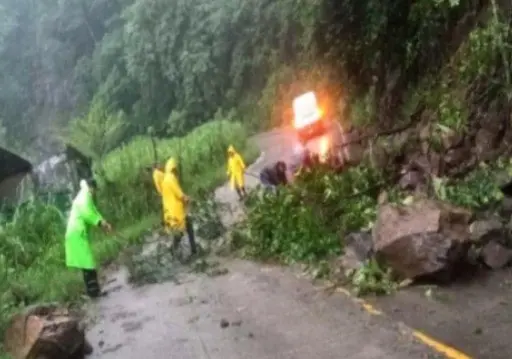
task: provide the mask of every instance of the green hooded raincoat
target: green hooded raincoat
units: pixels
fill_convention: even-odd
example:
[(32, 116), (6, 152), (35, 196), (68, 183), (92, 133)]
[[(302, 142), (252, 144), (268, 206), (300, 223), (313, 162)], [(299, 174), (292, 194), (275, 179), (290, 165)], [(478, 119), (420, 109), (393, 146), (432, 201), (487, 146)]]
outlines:
[(66, 263), (67, 267), (83, 269), (96, 269), (96, 263), (89, 240), (89, 231), (90, 227), (99, 225), (103, 218), (95, 206), (92, 195), (86, 183), (81, 183), (81, 188), (74, 200), (72, 206), (67, 225), (65, 240), (65, 247)]

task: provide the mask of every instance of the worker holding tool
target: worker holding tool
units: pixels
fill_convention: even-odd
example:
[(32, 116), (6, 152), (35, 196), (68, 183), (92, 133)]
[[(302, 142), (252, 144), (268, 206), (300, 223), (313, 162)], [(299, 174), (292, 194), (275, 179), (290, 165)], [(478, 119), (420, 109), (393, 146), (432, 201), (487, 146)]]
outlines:
[(89, 228), (96, 226), (100, 227), (107, 233), (113, 232), (110, 224), (104, 220), (94, 204), (94, 197), (97, 186), (96, 182), (92, 179), (89, 180), (81, 180), (80, 185), (80, 189), (73, 201), (67, 224), (65, 239), (65, 254), (67, 267), (72, 268), (76, 268), (82, 270), (87, 294), (92, 298), (96, 298), (104, 295), (105, 293), (101, 291), (98, 280), (97, 265), (91, 247), (89, 235)]
[(192, 254), (197, 254), (197, 248), (193, 228), (190, 218), (186, 214), (186, 206), (190, 200), (188, 196), (183, 193), (178, 179), (177, 170), (177, 164), (175, 158), (171, 158), (166, 162), (164, 176), (160, 186), (163, 203), (165, 228), (169, 234), (173, 233), (173, 241), (171, 249), (174, 253), (179, 246), (185, 230), (188, 236), (191, 248)]
[(279, 161), (273, 165), (265, 167), (260, 173), (260, 180), (264, 187), (269, 188), (274, 190), (280, 185), (284, 185), (288, 184), (288, 181), (286, 173), (287, 169), (286, 163), (282, 161)]
[(230, 180), (231, 188), (236, 190), (240, 200), (247, 196), (245, 188), (245, 183), (244, 172), (246, 167), (244, 162), (241, 156), (236, 151), (231, 144), (228, 148), (228, 167), (227, 174)]

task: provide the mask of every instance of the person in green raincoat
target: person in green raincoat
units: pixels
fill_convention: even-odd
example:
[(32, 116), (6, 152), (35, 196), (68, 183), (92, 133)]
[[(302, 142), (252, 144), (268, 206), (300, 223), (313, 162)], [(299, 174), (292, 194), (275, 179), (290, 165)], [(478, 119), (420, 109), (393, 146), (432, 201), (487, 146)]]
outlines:
[(103, 295), (98, 281), (97, 266), (92, 250), (89, 235), (90, 228), (96, 226), (100, 227), (106, 232), (110, 232), (112, 229), (110, 224), (104, 220), (94, 204), (94, 193), (97, 187), (95, 180), (81, 180), (80, 185), (80, 190), (73, 201), (71, 210), (69, 215), (65, 237), (65, 250), (66, 264), (68, 268), (80, 269), (83, 273), (84, 280), (87, 293), (90, 297), (95, 298)]

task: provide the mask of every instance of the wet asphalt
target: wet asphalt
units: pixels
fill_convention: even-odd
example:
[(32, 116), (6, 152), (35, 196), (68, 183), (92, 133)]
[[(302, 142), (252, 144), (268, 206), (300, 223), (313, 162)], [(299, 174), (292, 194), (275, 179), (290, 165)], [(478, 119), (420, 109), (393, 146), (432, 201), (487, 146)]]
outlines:
[[(122, 268), (108, 276), (106, 289), (110, 294), (90, 307), (92, 324), (87, 335), (95, 350), (91, 358), (153, 359), (169, 357), (182, 359), (195, 358), (249, 359), (253, 358), (294, 359), (332, 358), (389, 359), (441, 358), (445, 357), (413, 338), (412, 330), (399, 322), (402, 321), (429, 329), (424, 322), (433, 322), (437, 317), (445, 319), (432, 329), (441, 336), (453, 333), (449, 316), (436, 307), (429, 312), (417, 302), (408, 307), (405, 299), (378, 301), (375, 305), (381, 305), (389, 311), (389, 316), (372, 315), (350, 297), (338, 293), (330, 294), (320, 287), (314, 286), (309, 279), (300, 277), (291, 269), (262, 265), (246, 261), (225, 259), (221, 266), (227, 269), (227, 274), (214, 277), (199, 273), (181, 273), (178, 284), (169, 282), (134, 288), (128, 282), (126, 269)], [(248, 170), (256, 175), (263, 166), (292, 155), (295, 139), (290, 130), (258, 135), (255, 140), (262, 150), (262, 157)], [(234, 210), (222, 219), (227, 225), (243, 213), (236, 207), (236, 195), (225, 186), (216, 191), (217, 200), (234, 205)], [(494, 359), (506, 358), (502, 351), (494, 351)], [(247, 176), (248, 186), (258, 182), (254, 176)], [(475, 356), (475, 358), (492, 358), (488, 356)], [(499, 330), (503, 332), (506, 328), (502, 326)], [(472, 335), (470, 340), (479, 339)], [(487, 344), (483, 342), (477, 348)], [(481, 337), (488, 342), (488, 337)]]
[(451, 284), (447, 286), (418, 286), (404, 289), (391, 296), (371, 299), (370, 302), (381, 309), (392, 318), (405, 323), (409, 326), (421, 331), (449, 346), (457, 349), (472, 358), (485, 359), (507, 359), (512, 358), (512, 341), (510, 337), (512, 329), (512, 269), (508, 268), (503, 270), (493, 271), (483, 271), (470, 280)]
[(126, 282), (127, 273), (121, 270), (112, 277), (109, 285), (110, 295), (102, 300), (93, 310), (96, 322), (87, 335), (96, 351), (91, 358), (147, 359), (168, 358), (193, 359), (207, 358), (238, 359), (288, 358), (305, 359), (320, 358), (383, 359), (440, 358), (412, 338), (409, 330), (388, 319), (371, 315), (349, 299), (340, 295), (330, 295), (320, 288), (314, 287), (308, 279), (296, 277), (293, 273), (278, 267), (267, 267), (244, 261), (233, 260), (223, 264), (228, 270), (227, 274), (212, 278), (195, 274), (186, 274), (181, 277), (179, 285), (170, 282), (133, 288)]

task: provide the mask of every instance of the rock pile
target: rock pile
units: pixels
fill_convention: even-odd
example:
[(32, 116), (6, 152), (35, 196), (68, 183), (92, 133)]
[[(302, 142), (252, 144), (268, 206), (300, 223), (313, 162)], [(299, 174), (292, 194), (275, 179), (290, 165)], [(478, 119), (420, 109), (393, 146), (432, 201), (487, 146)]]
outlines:
[(498, 216), (485, 216), (476, 220), (474, 215), (471, 211), (440, 201), (428, 199), (417, 199), (407, 204), (398, 205), (384, 202), (380, 203), (375, 224), (371, 233), (353, 233), (344, 239), (345, 253), (341, 260), (341, 266), (346, 269), (356, 269), (366, 260), (373, 256), (380, 262), (391, 268), (398, 279), (424, 279), (446, 281), (464, 274), (470, 265), (481, 265), (491, 269), (498, 269), (512, 264), (512, 223), (504, 223)]

